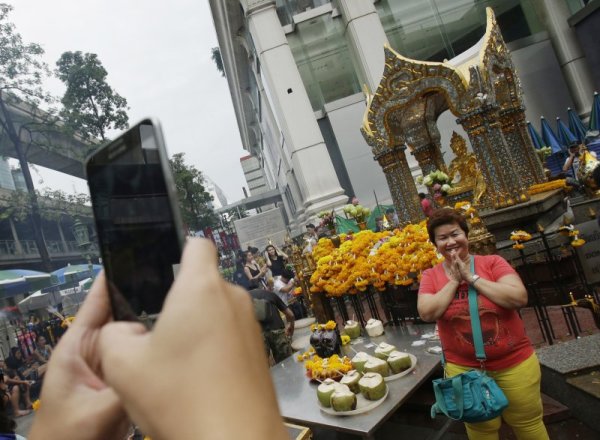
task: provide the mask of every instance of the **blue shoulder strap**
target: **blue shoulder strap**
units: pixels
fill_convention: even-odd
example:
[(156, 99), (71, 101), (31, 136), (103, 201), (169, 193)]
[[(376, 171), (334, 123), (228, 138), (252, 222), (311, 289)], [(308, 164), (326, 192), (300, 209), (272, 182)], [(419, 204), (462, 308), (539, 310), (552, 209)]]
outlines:
[[(471, 285), (469, 285), (468, 291), (469, 311), (470, 315), (473, 339), (475, 349), (476, 359), (482, 361), (486, 359), (484, 347), (479, 314), (478, 309), (477, 294), (475, 288)], [(474, 263), (474, 255), (470, 259), (470, 269), (473, 274), (475, 274)], [(446, 362), (444, 354), (442, 349), (441, 358), (441, 363), (444, 368)]]
[[(477, 293), (475, 289), (472, 285), (469, 285), (468, 292), (469, 310), (471, 322), (473, 341), (475, 349), (476, 358), (481, 361), (486, 359), (483, 342), (480, 319), (478, 311)], [(474, 263), (474, 256), (472, 256), (470, 260), (470, 269), (473, 274), (475, 274)]]

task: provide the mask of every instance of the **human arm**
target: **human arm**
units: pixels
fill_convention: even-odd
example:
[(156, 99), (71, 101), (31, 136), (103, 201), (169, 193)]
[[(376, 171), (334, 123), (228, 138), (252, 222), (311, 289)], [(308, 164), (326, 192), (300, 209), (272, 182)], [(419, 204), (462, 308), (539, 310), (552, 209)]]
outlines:
[(563, 166), (563, 172), (567, 172), (571, 167), (573, 163), (574, 159), (576, 155), (574, 153), (570, 152), (569, 151), (569, 156), (565, 162)]
[(294, 289), (295, 285), (295, 279), (293, 278), (291, 279), (290, 279), (286, 285), (280, 288), (280, 291), (285, 293), (289, 293)]
[(480, 278), (473, 284), (474, 275), (467, 264), (459, 260), (458, 264), (462, 279), (473, 286), (477, 291), (499, 306), (509, 310), (515, 309), (519, 309), (527, 305), (528, 298), (527, 291), (520, 278), (505, 260), (499, 257), (492, 263), (496, 265), (495, 270), (505, 274), (499, 277), (496, 281)]
[(275, 247), (278, 254), (286, 260), (290, 259), (289, 258), (287, 254), (277, 247)]
[[(186, 244), (179, 273), (167, 297), (162, 311), (152, 331), (148, 333), (138, 325), (128, 322), (115, 322), (105, 326), (100, 337), (100, 353), (105, 380), (116, 390), (133, 421), (149, 436), (154, 439), (287, 439), (288, 435), (280, 417), (274, 391), (265, 357), (261, 334), (248, 293), (224, 281), (218, 273), (214, 247), (208, 240), (192, 239)], [(179, 386), (176, 380), (167, 379), (180, 377), (182, 367), (195, 373), (186, 379), (186, 386)], [(215, 331), (216, 319), (219, 330)]]
[(30, 440), (60, 440), (64, 439), (81, 440), (99, 440), (124, 438), (128, 425), (127, 417), (117, 395), (103, 380), (100, 370), (100, 360), (97, 348), (100, 328), (112, 318), (104, 277), (102, 273), (96, 280), (88, 297), (73, 323), (61, 339), (49, 363), (40, 400), (42, 404), (36, 415), (29, 437)]
[(457, 267), (450, 265), (447, 271), (448, 281), (437, 293), (433, 281), (433, 269), (425, 271), (421, 280), (419, 292), (417, 300), (417, 308), (420, 316), (424, 321), (431, 322), (435, 321), (441, 318), (454, 298), (460, 282), (460, 274)]
[(287, 323), (285, 331), (286, 335), (291, 338), (293, 336), (295, 325), (295, 318), (293, 313), (289, 307), (286, 307), (285, 311), (284, 309), (284, 314), (286, 318), (286, 323)]

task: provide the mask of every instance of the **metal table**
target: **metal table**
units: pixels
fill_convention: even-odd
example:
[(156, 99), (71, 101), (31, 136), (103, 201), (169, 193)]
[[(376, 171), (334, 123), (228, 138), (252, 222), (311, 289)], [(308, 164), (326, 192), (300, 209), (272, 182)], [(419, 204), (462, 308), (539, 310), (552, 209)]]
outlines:
[[(411, 346), (412, 342), (420, 339), (421, 334), (433, 331), (434, 325), (428, 324), (418, 326), (410, 325), (398, 327), (386, 327), (385, 332), (382, 336), (371, 338), (364, 337), (364, 341), (350, 345), (354, 350), (374, 354), (374, 348), (365, 348), (369, 343), (378, 344), (384, 341), (394, 345), (400, 350), (414, 354), (417, 358), (417, 364), (413, 372), (404, 377), (387, 383), (389, 390), (388, 397), (380, 406), (366, 413), (353, 416), (334, 416), (322, 412), (319, 407), (316, 394), (317, 384), (310, 382), (306, 376), (303, 362), (298, 362), (295, 355), (272, 367), (271, 374), (275, 387), (280, 410), (285, 421), (302, 425), (315, 426), (351, 433), (368, 439), (373, 438), (376, 429), (396, 410), (400, 407), (421, 384), (429, 378), (440, 363), (439, 355), (430, 354), (425, 350), (432, 345), (439, 345), (439, 341), (415, 347)], [(341, 353), (353, 358), (354, 352), (346, 345)]]

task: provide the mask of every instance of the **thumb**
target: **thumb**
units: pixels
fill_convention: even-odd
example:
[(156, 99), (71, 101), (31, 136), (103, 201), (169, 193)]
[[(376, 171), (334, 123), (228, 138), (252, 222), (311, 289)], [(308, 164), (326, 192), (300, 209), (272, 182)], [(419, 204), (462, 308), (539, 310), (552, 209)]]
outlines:
[[(141, 323), (125, 322), (112, 322), (107, 324), (101, 329), (98, 346), (100, 352), (101, 366), (104, 380), (120, 394), (129, 394), (128, 389), (135, 386), (132, 380), (136, 376), (135, 372), (142, 363), (143, 354), (149, 341), (150, 334)], [(135, 388), (131, 391), (135, 392)]]

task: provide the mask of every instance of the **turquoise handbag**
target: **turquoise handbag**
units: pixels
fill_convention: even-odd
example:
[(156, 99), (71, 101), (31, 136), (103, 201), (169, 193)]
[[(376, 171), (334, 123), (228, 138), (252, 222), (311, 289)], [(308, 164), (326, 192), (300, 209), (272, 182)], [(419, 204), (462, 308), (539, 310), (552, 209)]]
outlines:
[[(450, 378), (433, 379), (433, 387), (436, 401), (431, 408), (431, 417), (435, 418), (437, 414), (443, 414), (454, 420), (472, 423), (482, 422), (498, 417), (508, 405), (508, 400), (496, 382), (483, 371), (473, 369)], [(486, 358), (484, 349), (477, 303), (477, 294), (473, 286), (469, 286), (468, 296), (472, 330), (476, 357), (483, 366)], [(474, 273), (474, 258), (471, 258), (470, 271)], [(445, 368), (445, 359), (442, 352), (442, 364)]]

